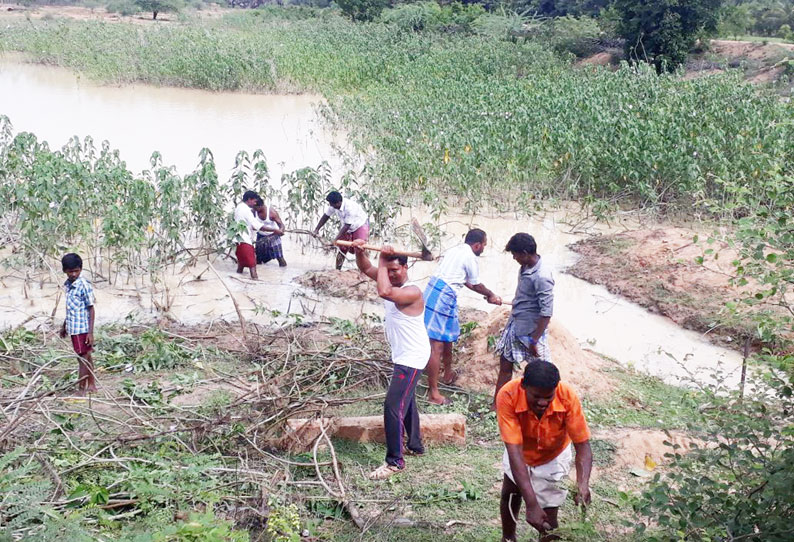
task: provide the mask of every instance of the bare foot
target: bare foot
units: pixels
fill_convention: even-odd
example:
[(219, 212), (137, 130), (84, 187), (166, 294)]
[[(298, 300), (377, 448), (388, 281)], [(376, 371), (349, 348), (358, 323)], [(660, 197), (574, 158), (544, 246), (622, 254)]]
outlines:
[(287, 263), (284, 258), (279, 258), (278, 261), (280, 267), (286, 267), (287, 265)]

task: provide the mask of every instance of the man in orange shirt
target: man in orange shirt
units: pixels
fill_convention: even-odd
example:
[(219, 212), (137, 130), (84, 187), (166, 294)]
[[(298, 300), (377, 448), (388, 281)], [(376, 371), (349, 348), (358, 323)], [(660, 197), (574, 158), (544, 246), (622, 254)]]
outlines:
[(558, 528), (557, 512), (568, 495), (563, 482), (571, 467), (571, 441), (576, 453), (576, 474), (578, 490), (574, 500), (577, 505), (586, 505), (590, 503), (589, 481), (592, 464), (592, 452), (589, 442), (590, 434), (578, 396), (570, 386), (560, 382), (559, 370), (549, 362), (538, 360), (528, 363), (523, 378), (514, 379), (503, 386), (497, 396), (497, 416), (501, 435), (506, 448), (503, 458), (504, 475), (500, 507), (503, 542), (515, 542), (516, 518), (523, 500), (526, 505), (526, 521), (540, 532), (541, 542), (560, 538), (548, 532)]

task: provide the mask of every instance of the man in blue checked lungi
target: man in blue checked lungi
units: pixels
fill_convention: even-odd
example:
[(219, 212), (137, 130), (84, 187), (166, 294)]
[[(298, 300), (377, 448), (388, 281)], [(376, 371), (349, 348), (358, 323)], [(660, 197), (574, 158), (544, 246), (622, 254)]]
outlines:
[(431, 345), (431, 353), (427, 368), (429, 389), (428, 400), (436, 404), (449, 404), (449, 400), (441, 394), (438, 387), (440, 367), (442, 360), (444, 368), (443, 383), (450, 384), (455, 382), (457, 374), (452, 368), (452, 345), (458, 340), (460, 333), (457, 300), (458, 293), (464, 285), (470, 289), (484, 296), (489, 303), (500, 305), (502, 300), (479, 281), (479, 270), (476, 258), (481, 255), (487, 244), (487, 237), (484, 231), (479, 229), (472, 229), (467, 234), (463, 243), (447, 251), (444, 255), (441, 263), (429, 282), (424, 292), (425, 308), (424, 319)]
[(547, 330), (553, 311), (553, 293), (554, 281), (551, 268), (546, 265), (537, 252), (537, 246), (533, 237), (526, 233), (517, 233), (511, 237), (504, 250), (511, 253), (514, 259), (520, 266), (516, 291), (512, 304), (512, 311), (504, 331), (496, 347), (496, 352), (500, 354), (500, 367), (496, 386), (495, 397), (503, 385), (512, 379), (513, 369), (525, 361), (530, 362), (538, 359), (551, 362), (551, 356), (547, 336)]

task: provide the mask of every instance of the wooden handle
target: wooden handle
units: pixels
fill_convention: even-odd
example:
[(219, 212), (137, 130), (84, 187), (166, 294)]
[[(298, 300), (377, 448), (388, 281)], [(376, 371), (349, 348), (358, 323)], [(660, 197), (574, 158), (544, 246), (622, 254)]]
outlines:
[[(393, 250), (393, 254), (397, 256), (403, 256), (420, 259), (423, 259), (425, 255), (420, 252), (409, 252), (397, 250)], [(382, 247), (367, 244), (363, 244), (361, 248), (368, 250), (372, 250), (380, 252), (382, 251)], [(333, 243), (338, 246), (353, 247), (353, 242), (349, 241), (337, 240)]]

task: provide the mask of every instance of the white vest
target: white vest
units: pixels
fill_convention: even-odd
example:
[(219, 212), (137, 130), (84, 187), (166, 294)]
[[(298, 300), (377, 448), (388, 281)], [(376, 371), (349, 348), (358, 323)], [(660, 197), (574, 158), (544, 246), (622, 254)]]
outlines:
[(424, 311), (416, 316), (409, 316), (400, 311), (394, 302), (384, 299), (385, 313), (385, 333), (392, 351), (392, 363), (409, 367), (414, 369), (423, 370), (426, 366), (430, 356), (430, 343), (424, 321)]

